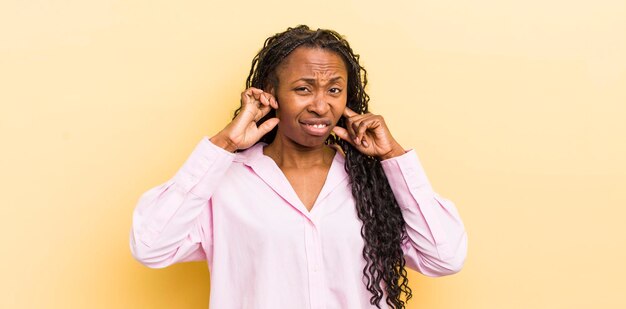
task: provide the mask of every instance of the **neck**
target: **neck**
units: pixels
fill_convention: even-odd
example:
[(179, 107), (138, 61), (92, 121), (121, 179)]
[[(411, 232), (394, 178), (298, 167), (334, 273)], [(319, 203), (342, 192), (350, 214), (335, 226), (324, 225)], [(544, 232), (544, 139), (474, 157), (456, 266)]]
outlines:
[(277, 135), (273, 142), (263, 149), (264, 154), (272, 158), (281, 169), (286, 168), (294, 168), (303, 169), (323, 166), (326, 167), (330, 166), (334, 157), (335, 151), (329, 147), (323, 144), (315, 147), (307, 147), (290, 142), (285, 141), (283, 136)]

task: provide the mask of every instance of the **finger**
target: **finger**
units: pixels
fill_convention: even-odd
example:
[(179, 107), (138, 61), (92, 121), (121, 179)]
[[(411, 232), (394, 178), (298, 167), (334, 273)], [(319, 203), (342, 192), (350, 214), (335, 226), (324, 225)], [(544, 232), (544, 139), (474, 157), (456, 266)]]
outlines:
[(362, 121), (367, 118), (371, 117), (371, 114), (367, 113), (369, 114), (356, 114), (355, 116), (348, 118), (346, 118), (346, 126), (350, 134), (357, 144), (361, 141), (355, 139), (358, 137), (361, 138), (358, 134), (359, 126)]
[(245, 121), (253, 120), (257, 121), (261, 116), (262, 112), (259, 108), (257, 104), (256, 104), (254, 99), (251, 95), (250, 91), (246, 91), (242, 92), (241, 97), (241, 108), (238, 117), (244, 117), (244, 119), (249, 119)]
[(257, 115), (257, 117), (255, 117), (255, 121), (261, 120), (260, 119), (268, 114), (268, 113), (273, 109), (269, 106), (262, 105), (261, 107), (256, 110), (258, 110)]
[(257, 95), (264, 92), (263, 90), (253, 87), (251, 87), (246, 90), (248, 90), (252, 93), (253, 93)]
[(371, 128), (374, 123), (374, 119), (369, 118), (371, 119), (365, 119), (361, 121), (358, 125), (358, 127), (355, 131), (357, 139), (360, 141), (364, 141), (366, 132), (369, 128)]
[(349, 119), (347, 119), (346, 123), (346, 127), (345, 129), (349, 135), (349, 138), (353, 141), (355, 140), (356, 134), (355, 129), (353, 125), (354, 123)]
[(348, 107), (347, 108), (347, 105), (342, 114), (346, 117), (351, 117), (359, 115), (359, 114), (355, 112)]
[(247, 105), (250, 99), (252, 94), (250, 90), (249, 89), (244, 91), (241, 94), (241, 107)]
[(368, 118), (373, 116), (374, 115), (370, 113), (366, 113), (364, 114), (357, 114), (349, 118), (350, 119), (353, 121), (357, 121), (363, 119)]
[(265, 92), (261, 92), (259, 93), (255, 93), (255, 97), (261, 104), (265, 106), (269, 106), (270, 104), (269, 100), (266, 93)]
[[(368, 116), (368, 114), (362, 115), (354, 113), (353, 111), (348, 108), (345, 108), (350, 111), (346, 114), (345, 109), (343, 115), (345, 116), (346, 124), (346, 128), (352, 139), (353, 139), (357, 136), (356, 133), (360, 120)], [(347, 114), (351, 112), (352, 117), (348, 117)]]
[[(262, 91), (255, 88), (250, 88), (242, 93), (242, 113), (244, 113), (251, 116), (251, 117), (255, 122), (259, 120), (264, 116), (268, 114), (271, 109), (271, 94)], [(278, 105), (275, 102), (274, 105)]]
[(271, 106), (272, 108), (277, 109), (278, 105), (276, 100), (271, 93), (265, 92), (256, 88), (252, 90), (252, 93), (257, 100), (263, 105), (267, 106)]
[(349, 143), (354, 146), (355, 145), (347, 130), (344, 128), (335, 126), (332, 130), (335, 134), (336, 135), (343, 140), (347, 141)]
[(259, 106), (258, 101), (260, 101), (260, 97), (259, 94), (263, 92), (255, 88), (249, 88), (242, 92), (241, 98), (242, 107), (250, 105)]
[(278, 109), (278, 103), (275, 97), (271, 94), (266, 92), (267, 97), (268, 96), (271, 108)]
[[(260, 102), (261, 102), (262, 98), (263, 91), (259, 89), (252, 87), (249, 88), (245, 90), (246, 94), (250, 97), (251, 100), (250, 101), (251, 104), (253, 102), (257, 104)], [(256, 101), (258, 101), (258, 102), (254, 102)]]
[(277, 102), (275, 97), (270, 93), (268, 92), (264, 92), (263, 94), (267, 99), (268, 103), (269, 101), (269, 106), (273, 108), (274, 109), (278, 109), (278, 102)]
[(258, 128), (259, 136), (263, 136), (269, 132), (279, 123), (279, 119), (277, 118), (271, 118), (260, 124)]
[(364, 120), (363, 122), (360, 122), (356, 130), (355, 129), (356, 138), (357, 139), (355, 139), (357, 143), (362, 143), (365, 131), (367, 130), (367, 124)]
[(353, 122), (352, 122), (350, 126), (351, 133), (355, 143), (358, 144), (360, 144), (362, 135), (361, 133), (361, 129), (363, 122), (362, 120), (357, 120)]

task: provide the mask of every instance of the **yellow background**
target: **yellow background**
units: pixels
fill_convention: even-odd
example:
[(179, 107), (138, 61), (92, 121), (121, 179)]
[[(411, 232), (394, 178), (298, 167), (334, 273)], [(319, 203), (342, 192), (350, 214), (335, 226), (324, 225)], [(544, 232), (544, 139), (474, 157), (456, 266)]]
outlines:
[(227, 123), (238, 102), (251, 61), (266, 37), (298, 24), (335, 29), (346, 36), (369, 72), (372, 111), (383, 115), (403, 146), (416, 149), (437, 192), (455, 202), (469, 231), (469, 253), (465, 267), (458, 275), (433, 280), (411, 271), (411, 286), (416, 294), (408, 308), (625, 308), (626, 242), (626, 1), (512, 1), (490, 0), (464, 1), (209, 1), (4, 1), (0, 2), (0, 203), (1, 209), (0, 242), (0, 308), (207, 308), (210, 283), (206, 263), (179, 264), (163, 270), (147, 269), (131, 258), (128, 242), (132, 211), (141, 193), (173, 176), (202, 136), (214, 134)]

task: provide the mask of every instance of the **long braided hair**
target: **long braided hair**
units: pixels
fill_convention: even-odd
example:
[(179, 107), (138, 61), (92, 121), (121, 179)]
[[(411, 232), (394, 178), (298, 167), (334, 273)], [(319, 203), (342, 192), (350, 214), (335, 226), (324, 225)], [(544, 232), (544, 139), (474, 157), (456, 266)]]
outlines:
[[(401, 245), (407, 236), (404, 220), (378, 158), (364, 155), (347, 142), (331, 134), (326, 143), (339, 145), (345, 154), (345, 169), (349, 176), (359, 218), (362, 222), (361, 235), (364, 240), (363, 256), (366, 262), (363, 272), (367, 288), (372, 294), (370, 303), (380, 308), (380, 302), (386, 292), (386, 302), (392, 309), (405, 308), (405, 302), (400, 298), (404, 292), (407, 301), (413, 296), (409, 285), (403, 252)], [(359, 64), (359, 55), (354, 54), (347, 41), (335, 31), (322, 29), (314, 31), (304, 24), (267, 38), (263, 47), (253, 59), (251, 69), (246, 82), (246, 88), (253, 87), (266, 90), (270, 84), (276, 88), (278, 82), (276, 70), (280, 63), (293, 51), (300, 46), (320, 48), (335, 52), (343, 58), (348, 71), (347, 106), (359, 114), (368, 112), (369, 97), (364, 89), (367, 84), (366, 70)], [(264, 136), (258, 141), (270, 144), (276, 136), (277, 127)], [(257, 122), (260, 124), (276, 115), (275, 110), (271, 110), (267, 115)], [(345, 118), (342, 117), (336, 125), (345, 128)], [(237, 109), (235, 116), (241, 111)]]

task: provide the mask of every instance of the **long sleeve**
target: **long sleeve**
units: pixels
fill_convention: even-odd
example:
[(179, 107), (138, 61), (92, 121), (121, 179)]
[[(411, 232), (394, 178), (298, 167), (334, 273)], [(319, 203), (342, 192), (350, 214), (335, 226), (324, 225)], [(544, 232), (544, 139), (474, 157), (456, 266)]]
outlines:
[(453, 203), (434, 192), (415, 151), (411, 150), (401, 156), (382, 161), (382, 165), (406, 223), (406, 228), (409, 240), (403, 244), (407, 266), (425, 275), (433, 277), (448, 275), (458, 272), (463, 266), (467, 252), (467, 235), (462, 221)]
[(130, 246), (132, 255), (141, 263), (152, 268), (162, 268), (178, 262), (195, 261), (206, 259), (202, 244), (209, 248), (212, 234), (210, 204), (210, 199), (220, 180), (232, 163), (235, 155), (211, 143), (207, 137), (203, 137), (185, 162), (172, 179), (147, 191), (140, 197), (133, 214), (132, 228), (130, 234)]

